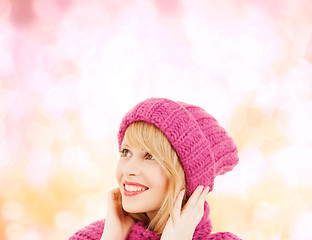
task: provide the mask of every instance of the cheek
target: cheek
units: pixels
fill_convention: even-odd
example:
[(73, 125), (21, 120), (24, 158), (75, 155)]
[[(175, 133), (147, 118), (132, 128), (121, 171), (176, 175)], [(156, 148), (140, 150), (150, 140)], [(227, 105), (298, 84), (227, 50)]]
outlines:
[(119, 183), (121, 179), (123, 170), (123, 165), (121, 161), (119, 160), (116, 168), (115, 175), (116, 178), (118, 182)]
[(168, 178), (165, 174), (161, 177), (163, 177), (163, 182), (162, 180), (163, 184), (163, 188), (165, 192), (167, 192), (169, 183), (169, 179)]
[(169, 179), (162, 168), (159, 166), (160, 167), (156, 170), (155, 170), (154, 174), (152, 173), (149, 175), (154, 177), (152, 177), (153, 180), (158, 179), (157, 183), (157, 187), (160, 191), (165, 192), (167, 192), (168, 187), (168, 183)]

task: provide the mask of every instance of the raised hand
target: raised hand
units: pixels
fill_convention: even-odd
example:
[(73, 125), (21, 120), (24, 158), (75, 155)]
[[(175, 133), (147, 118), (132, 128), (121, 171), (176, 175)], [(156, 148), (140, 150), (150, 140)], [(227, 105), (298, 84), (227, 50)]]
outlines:
[(183, 197), (186, 190), (181, 191), (178, 196), (174, 204), (173, 215), (169, 217), (165, 227), (162, 235), (161, 240), (170, 240), (174, 239), (185, 240), (191, 240), (193, 236), (194, 232), (204, 213), (204, 203), (207, 195), (209, 191), (209, 186), (205, 190), (202, 186), (198, 186), (191, 196), (188, 200), (183, 209), (181, 209)]
[(122, 209), (120, 201), (121, 201), (121, 196), (119, 188), (118, 188), (111, 190), (108, 195), (108, 204), (107, 215), (105, 220), (105, 224), (103, 234), (101, 238), (101, 240), (122, 240), (126, 239), (129, 233), (132, 226), (135, 222), (133, 218), (131, 217)]

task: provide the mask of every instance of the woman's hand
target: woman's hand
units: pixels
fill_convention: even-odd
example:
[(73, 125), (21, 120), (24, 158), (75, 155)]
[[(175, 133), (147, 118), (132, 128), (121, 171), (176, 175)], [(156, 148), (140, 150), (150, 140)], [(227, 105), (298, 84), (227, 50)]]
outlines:
[(119, 188), (118, 188), (111, 190), (108, 195), (108, 202), (107, 217), (106, 215), (104, 230), (102, 235), (101, 240), (121, 240), (126, 239), (129, 233), (132, 226), (135, 222), (133, 218), (128, 215), (122, 208), (121, 203), (121, 194)]
[(181, 211), (182, 202), (185, 190), (181, 191), (178, 196), (174, 204), (173, 216), (170, 216), (167, 222), (162, 235), (161, 240), (170, 240), (174, 239), (185, 240), (191, 240), (193, 236), (194, 232), (204, 213), (204, 203), (207, 195), (209, 191), (209, 186), (204, 191), (202, 186), (198, 186), (186, 203)]

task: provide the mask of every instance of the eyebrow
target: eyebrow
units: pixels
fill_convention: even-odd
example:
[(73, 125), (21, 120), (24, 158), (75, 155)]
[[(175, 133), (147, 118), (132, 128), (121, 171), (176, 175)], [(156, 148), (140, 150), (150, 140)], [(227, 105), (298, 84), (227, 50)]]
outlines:
[(124, 148), (130, 148), (127, 144), (123, 144), (119, 147)]

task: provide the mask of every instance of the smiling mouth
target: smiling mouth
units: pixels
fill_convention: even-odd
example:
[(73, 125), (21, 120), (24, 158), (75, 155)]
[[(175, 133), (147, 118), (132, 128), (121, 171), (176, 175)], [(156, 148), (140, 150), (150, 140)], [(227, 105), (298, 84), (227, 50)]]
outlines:
[(142, 185), (128, 184), (126, 183), (122, 186), (124, 186), (124, 190), (123, 192), (125, 196), (132, 196), (137, 195), (144, 192), (148, 190), (149, 188)]

